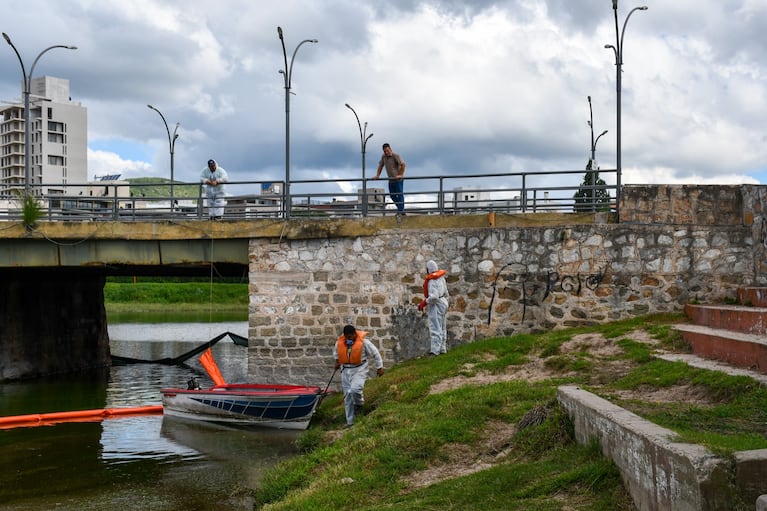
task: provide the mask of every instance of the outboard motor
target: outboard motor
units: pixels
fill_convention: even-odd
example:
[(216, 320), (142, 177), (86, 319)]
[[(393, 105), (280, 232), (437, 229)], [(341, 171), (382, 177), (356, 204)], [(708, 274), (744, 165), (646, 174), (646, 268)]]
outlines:
[(200, 386), (195, 377), (192, 377), (188, 380), (187, 385), (187, 390), (200, 390)]

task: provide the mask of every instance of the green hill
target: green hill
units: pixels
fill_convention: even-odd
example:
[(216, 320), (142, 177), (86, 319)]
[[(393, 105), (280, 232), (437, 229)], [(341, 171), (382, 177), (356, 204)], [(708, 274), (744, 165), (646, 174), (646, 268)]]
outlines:
[[(133, 178), (124, 180), (130, 183), (131, 187), (131, 197), (148, 197), (161, 198), (170, 196), (170, 180), (165, 178), (151, 177)], [(198, 197), (200, 187), (197, 183), (191, 184), (174, 181), (174, 197), (186, 199), (191, 198), (193, 199)]]

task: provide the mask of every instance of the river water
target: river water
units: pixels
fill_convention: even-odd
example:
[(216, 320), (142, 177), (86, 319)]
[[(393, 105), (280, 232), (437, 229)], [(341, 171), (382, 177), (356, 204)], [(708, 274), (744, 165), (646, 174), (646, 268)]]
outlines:
[[(256, 488), (264, 470), (296, 453), (295, 440), (299, 432), (224, 426), (155, 415), (107, 419), (100, 422), (64, 423), (53, 425), (0, 430), (0, 510), (186, 510), (253, 509), (248, 491)], [(194, 375), (204, 388), (212, 383), (194, 359), (188, 366), (170, 366), (154, 364), (115, 366), (95, 374), (51, 378), (0, 384), (0, 416), (46, 412), (154, 405), (161, 404), (160, 388), (185, 387), (188, 379)], [(247, 337), (247, 321), (218, 323), (116, 324), (109, 327), (112, 354), (151, 360), (177, 356), (227, 331)], [(225, 338), (212, 348), (223, 375), (230, 383), (247, 381), (247, 349)]]

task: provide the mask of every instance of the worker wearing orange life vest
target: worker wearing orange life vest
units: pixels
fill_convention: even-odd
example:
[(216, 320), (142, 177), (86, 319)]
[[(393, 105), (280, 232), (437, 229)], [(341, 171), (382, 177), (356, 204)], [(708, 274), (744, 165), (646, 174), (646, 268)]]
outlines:
[(447, 347), (446, 314), (448, 307), (448, 300), (449, 294), (445, 278), (446, 270), (439, 270), (436, 262), (430, 259), (426, 265), (428, 273), (424, 281), (423, 289), (424, 291), (424, 300), (418, 305), (419, 311), (428, 306), (428, 320), (430, 335), (430, 350), (429, 355), (437, 355), (446, 353)]
[(356, 415), (364, 404), (364, 385), (369, 373), (368, 364), (368, 358), (373, 357), (378, 376), (384, 375), (382, 356), (376, 346), (370, 341), (366, 339), (367, 332), (357, 330), (351, 325), (346, 325), (343, 330), (343, 334), (337, 340), (333, 353), (337, 369), (341, 368), (342, 387), (344, 394), (345, 414), (347, 427), (352, 426)]

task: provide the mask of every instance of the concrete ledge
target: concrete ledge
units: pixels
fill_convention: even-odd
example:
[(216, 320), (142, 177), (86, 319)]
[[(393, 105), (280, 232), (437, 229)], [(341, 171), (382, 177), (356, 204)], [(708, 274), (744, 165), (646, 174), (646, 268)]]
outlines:
[(675, 442), (675, 434), (576, 386), (563, 386), (558, 389), (558, 400), (570, 417), (574, 425), (576, 440), (583, 445), (595, 441), (599, 444), (604, 455), (612, 459), (619, 468), (626, 487), (639, 511), (696, 511), (731, 510), (735, 508), (735, 491), (730, 482), (730, 466), (728, 461), (715, 455), (703, 446)]
[(36, 229), (30, 233), (20, 222), (1, 222), (0, 239), (58, 240), (107, 239), (152, 240), (229, 239), (273, 238), (282, 240), (372, 236), (383, 232), (395, 230), (500, 228), (545, 227), (563, 228), (568, 226), (602, 224), (606, 222), (602, 213), (561, 213), (547, 212), (525, 213), (493, 213), (449, 215), (423, 215), (416, 212), (402, 217), (389, 216), (381, 217), (294, 217), (289, 220), (279, 219), (226, 220), (221, 222), (211, 222), (207, 220), (189, 220), (129, 222), (110, 221), (94, 222), (39, 222)]
[(767, 510), (767, 495), (762, 495), (765, 493), (767, 485), (767, 449), (758, 449), (760, 450), (743, 451), (734, 453), (735, 465), (735, 480), (741, 494), (743, 500), (748, 503), (756, 501), (758, 510), (760, 499), (763, 503), (761, 509)]

